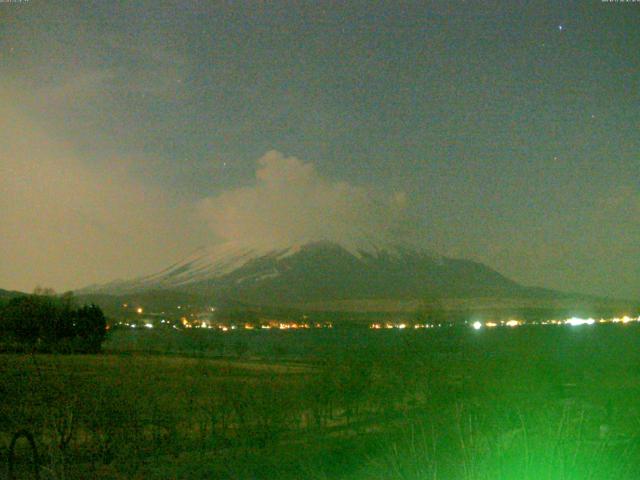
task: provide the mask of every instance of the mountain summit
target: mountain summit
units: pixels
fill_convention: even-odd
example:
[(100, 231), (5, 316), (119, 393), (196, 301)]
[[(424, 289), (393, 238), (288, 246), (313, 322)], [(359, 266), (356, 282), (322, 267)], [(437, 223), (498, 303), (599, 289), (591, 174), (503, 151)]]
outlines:
[(185, 259), (155, 274), (128, 281), (118, 281), (86, 288), (80, 293), (101, 293), (118, 295), (148, 291), (169, 290), (203, 294), (215, 299), (232, 300), (255, 304), (296, 304), (308, 302), (365, 299), (419, 299), (433, 297), (466, 297), (523, 295), (529, 290), (481, 263), (436, 255), (426, 250), (402, 244), (357, 244), (345, 245), (327, 241), (319, 241), (295, 245), (284, 248), (267, 248), (256, 245), (230, 243), (200, 249)]

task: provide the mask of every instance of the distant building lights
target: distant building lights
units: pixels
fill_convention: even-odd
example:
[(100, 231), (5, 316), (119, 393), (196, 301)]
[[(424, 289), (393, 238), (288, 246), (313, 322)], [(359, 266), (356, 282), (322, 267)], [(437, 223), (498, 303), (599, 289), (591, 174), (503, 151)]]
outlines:
[(565, 324), (572, 326), (589, 325), (593, 325), (596, 321), (592, 318), (584, 319), (576, 317), (571, 317), (565, 321)]
[(479, 321), (475, 321), (472, 325), (472, 327), (476, 330), (480, 330), (482, 327), (483, 326), (481, 322)]

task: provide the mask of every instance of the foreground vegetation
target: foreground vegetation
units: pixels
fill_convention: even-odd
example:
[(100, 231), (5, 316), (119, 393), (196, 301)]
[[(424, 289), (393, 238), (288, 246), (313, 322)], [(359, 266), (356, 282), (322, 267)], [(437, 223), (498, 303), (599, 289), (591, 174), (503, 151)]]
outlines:
[(0, 352), (23, 352), (96, 353), (100, 351), (101, 345), (105, 338), (107, 326), (106, 319), (101, 309), (93, 304), (79, 306), (71, 292), (58, 296), (51, 290), (38, 289), (31, 295), (18, 295), (5, 301), (0, 301)]
[[(39, 449), (42, 478), (91, 478), (378, 479), (632, 479), (640, 474), (640, 353), (636, 348), (640, 330), (635, 326), (541, 327), (475, 332), (466, 329), (432, 332), (288, 332), (278, 337), (236, 335), (224, 337), (212, 332), (191, 332), (185, 342), (200, 346), (190, 354), (185, 349), (169, 356), (152, 354), (161, 339), (158, 332), (117, 332), (105, 346), (112, 352), (100, 355), (2, 355), (0, 366), (0, 459), (5, 466), (12, 434), (23, 428), (33, 432)], [(25, 441), (17, 443), (16, 469), (26, 473), (32, 460)], [(130, 335), (137, 335), (137, 353), (117, 346), (133, 344)], [(174, 337), (184, 332), (163, 332)], [(210, 350), (201, 345), (220, 345)]]

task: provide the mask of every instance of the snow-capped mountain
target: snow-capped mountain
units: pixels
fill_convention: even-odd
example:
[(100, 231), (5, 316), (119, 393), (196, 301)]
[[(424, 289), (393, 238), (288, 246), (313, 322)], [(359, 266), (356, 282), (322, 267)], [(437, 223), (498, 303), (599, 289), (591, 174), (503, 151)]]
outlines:
[(157, 273), (129, 281), (119, 281), (99, 286), (88, 287), (79, 293), (98, 293), (119, 295), (155, 290), (170, 290), (201, 294), (216, 299), (224, 299), (260, 304), (288, 304), (313, 301), (359, 299), (422, 298), (430, 296), (486, 296), (521, 293), (526, 289), (486, 266), (476, 262), (438, 256), (426, 250), (407, 245), (393, 244), (355, 243), (348, 245), (322, 241), (295, 245), (283, 248), (269, 248), (258, 245), (231, 243), (200, 249), (185, 259)]

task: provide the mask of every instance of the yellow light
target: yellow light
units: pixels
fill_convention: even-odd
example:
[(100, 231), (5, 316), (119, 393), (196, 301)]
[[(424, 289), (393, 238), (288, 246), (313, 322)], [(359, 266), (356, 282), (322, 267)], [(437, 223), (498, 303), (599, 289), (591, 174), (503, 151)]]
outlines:
[(136, 310), (136, 311), (138, 314), (142, 314), (143, 313), (143, 309), (142, 307), (138, 307)]
[(506, 322), (506, 326), (512, 327), (516, 327), (520, 325), (520, 322), (512, 319)]
[(493, 322), (487, 322), (485, 325), (490, 328), (496, 327), (497, 325), (497, 323)]

